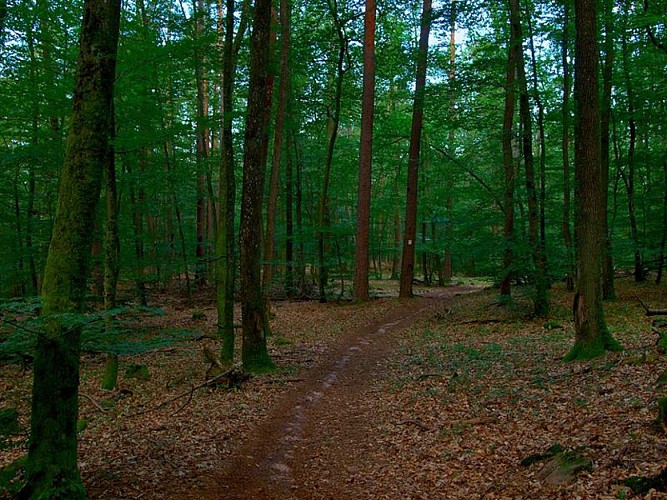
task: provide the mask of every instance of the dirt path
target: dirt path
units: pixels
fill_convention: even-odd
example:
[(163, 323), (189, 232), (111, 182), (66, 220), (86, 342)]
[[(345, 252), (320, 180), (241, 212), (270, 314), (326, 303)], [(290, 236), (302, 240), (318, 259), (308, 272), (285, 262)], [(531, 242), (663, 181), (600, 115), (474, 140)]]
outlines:
[(383, 380), (383, 364), (394, 351), (401, 332), (415, 322), (428, 317), (439, 304), (457, 294), (474, 291), (473, 287), (453, 287), (424, 297), (397, 302), (394, 310), (379, 322), (365, 325), (343, 334), (337, 346), (331, 349), (320, 362), (307, 373), (305, 379), (283, 397), (218, 476), (212, 478), (205, 491), (193, 492), (192, 498), (217, 499), (221, 498), (252, 499), (323, 498), (363, 497), (367, 487), (362, 470), (366, 461), (374, 459), (375, 431), (374, 420), (383, 409), (375, 407), (373, 394), (379, 382)]

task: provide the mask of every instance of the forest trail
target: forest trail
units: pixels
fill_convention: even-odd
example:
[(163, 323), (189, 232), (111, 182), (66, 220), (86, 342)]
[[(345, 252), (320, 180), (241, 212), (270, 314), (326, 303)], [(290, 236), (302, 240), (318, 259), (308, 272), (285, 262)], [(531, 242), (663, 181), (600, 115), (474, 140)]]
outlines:
[(376, 460), (374, 449), (376, 445), (374, 419), (382, 410), (374, 405), (374, 393), (383, 377), (384, 362), (395, 352), (401, 332), (416, 322), (425, 319), (452, 296), (479, 290), (471, 286), (455, 286), (409, 300), (398, 301), (392, 312), (380, 321), (360, 325), (356, 329), (343, 333), (337, 345), (330, 350), (320, 362), (306, 373), (304, 380), (283, 396), (218, 475), (214, 474), (204, 491), (192, 492), (192, 498), (207, 499), (266, 499), (363, 497), (365, 477), (357, 473), (365, 461)]

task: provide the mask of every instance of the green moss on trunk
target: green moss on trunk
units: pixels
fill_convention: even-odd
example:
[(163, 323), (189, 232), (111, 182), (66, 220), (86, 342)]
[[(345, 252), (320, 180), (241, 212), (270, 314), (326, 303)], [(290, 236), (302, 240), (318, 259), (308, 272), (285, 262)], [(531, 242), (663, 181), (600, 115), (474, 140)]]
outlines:
[(45, 268), (42, 289), (43, 314), (47, 320), (45, 330), (37, 339), (35, 352), (30, 443), (26, 466), (26, 484), (17, 498), (44, 499), (74, 499), (87, 498), (77, 466), (77, 440), (80, 328), (65, 319), (68, 314), (83, 314), (95, 214), (101, 190), (103, 169), (112, 153), (110, 139), (113, 111), (113, 89), (120, 14), (120, 0), (85, 0), (76, 81), (73, 99), (73, 109), (60, 185), (54, 225)]

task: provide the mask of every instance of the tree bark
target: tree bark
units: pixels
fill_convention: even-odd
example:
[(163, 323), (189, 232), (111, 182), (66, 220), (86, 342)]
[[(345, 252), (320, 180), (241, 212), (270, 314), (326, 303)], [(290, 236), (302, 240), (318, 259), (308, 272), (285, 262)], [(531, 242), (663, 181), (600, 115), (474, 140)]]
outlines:
[(265, 178), (264, 153), (267, 149), (268, 135), (268, 115), (266, 111), (269, 94), (269, 77), (268, 73), (271, 24), (271, 0), (256, 0), (253, 27), (250, 45), (249, 93), (244, 142), (245, 143), (241, 213), (240, 240), (240, 265), (243, 342), (242, 347), (242, 358), (244, 369), (251, 371), (262, 371), (273, 367), (266, 345), (266, 337), (269, 332), (269, 327), (261, 281), (262, 204)]
[(53, 231), (46, 264), (42, 290), (43, 314), (47, 321), (45, 331), (38, 336), (35, 352), (30, 444), (26, 468), (26, 484), (18, 498), (85, 498), (86, 494), (77, 468), (77, 437), (78, 397), (81, 323), (73, 324), (64, 320), (63, 314), (84, 312), (86, 289), (95, 213), (100, 194), (104, 166), (111, 153), (110, 138), (113, 110), (112, 106), (120, 12), (120, 0), (85, 0), (72, 115)]
[(567, 1), (564, 5), (563, 32), (563, 37), (561, 49), (561, 55), (563, 70), (562, 128), (562, 136), (561, 140), (562, 148), (563, 176), (563, 197), (562, 230), (565, 245), (567, 265), (566, 286), (568, 291), (574, 291), (575, 273), (575, 268), (571, 224), (571, 187), (570, 148), (570, 111), (569, 107), (571, 86), (569, 55), (569, 40), (570, 8)]
[(343, 21), (339, 17), (337, 0), (328, 0), (329, 8), (335, 24), (339, 43), (333, 111), (329, 112), (327, 148), (321, 194), (318, 209), (318, 222), (319, 226), (318, 235), (319, 286), (319, 292), (320, 302), (327, 302), (326, 287), (328, 281), (328, 266), (325, 259), (329, 222), (328, 193), (334, 152), (339, 128), (343, 81), (346, 70), (345, 65), (345, 60), (347, 53), (348, 40), (344, 31)]
[(205, 69), (206, 61), (201, 45), (201, 40), (204, 36), (204, 23), (205, 9), (204, 0), (193, 0), (194, 18), (194, 42), (195, 46), (194, 53), (195, 82), (197, 87), (196, 110), (196, 154), (197, 176), (196, 227), (195, 271), (194, 278), (197, 287), (202, 288), (206, 283), (206, 267), (204, 261), (206, 254), (206, 230), (207, 226), (206, 193), (206, 163), (209, 157), (210, 131), (207, 125), (208, 115), (208, 82), (205, 76)]
[[(623, 33), (622, 42), (622, 51), (623, 71), (626, 87), (628, 103), (628, 119), (629, 139), (627, 163), (627, 173), (622, 172), (623, 178), (627, 191), (629, 222), (630, 220), (630, 236), (633, 244), (634, 262), (634, 272), (635, 282), (641, 282), (645, 280), (645, 276), (643, 268), (635, 203), (635, 180), (636, 160), (635, 156), (637, 137), (637, 125), (635, 113), (635, 98), (632, 80), (631, 81), (627, 28)], [(626, 0), (626, 12), (624, 18), (627, 19), (629, 15), (629, 2)]]
[[(104, 309), (108, 312), (116, 307), (117, 287), (120, 269), (119, 261), (120, 255), (120, 243), (118, 217), (118, 195), (116, 179), (115, 159), (112, 146), (104, 166), (105, 168), (106, 227), (104, 255), (104, 281), (103, 285), (104, 299)], [(116, 387), (118, 370), (118, 355), (110, 352), (108, 355), (101, 387), (106, 390), (112, 390)], [(113, 331), (113, 319), (108, 315), (105, 319), (105, 331), (110, 335)], [(115, 137), (115, 130), (114, 118), (112, 114), (110, 137)]]
[(276, 265), (274, 261), (276, 257), (276, 237), (275, 233), (277, 213), (278, 186), (280, 173), (280, 165), (283, 155), (283, 145), (285, 133), (285, 124), (290, 84), (289, 54), (290, 50), (290, 11), (291, 7), (288, 0), (280, 0), (281, 50), (280, 77), (278, 100), (276, 114), (272, 157), (268, 195), (266, 223), (266, 233), (264, 243), (263, 285), (268, 297), (273, 278)]
[(577, 273), (576, 292), (573, 305), (575, 332), (575, 344), (566, 356), (565, 360), (588, 359), (603, 354), (605, 350), (619, 350), (620, 346), (607, 330), (603, 311), (601, 281), (604, 235), (602, 196), (600, 181), (600, 131), (597, 32), (596, 24), (597, 9), (595, 0), (575, 0), (575, 19), (576, 33), (575, 56), (575, 100), (577, 108), (577, 117), (575, 129), (575, 230)]
[(610, 133), (613, 65), (614, 61), (613, 18), (613, 0), (604, 0), (604, 12), (605, 52), (603, 62), (602, 75), (603, 81), (601, 109), (601, 169), (602, 203), (604, 211), (604, 233), (605, 237), (604, 254), (604, 260), (602, 276), (603, 300), (613, 300), (616, 296), (614, 278), (614, 269), (612, 247), (612, 241), (608, 218), (608, 202), (610, 163)]
[(513, 47), (513, 38), (511, 37), (509, 43), (505, 95), (505, 101), (503, 122), (502, 141), (504, 184), (503, 209), (504, 213), (504, 222), (503, 233), (505, 246), (503, 260), (503, 272), (500, 284), (500, 295), (503, 300), (509, 300), (511, 296), (511, 284), (513, 260), (514, 220), (514, 194), (515, 172), (513, 149), (514, 127), (514, 117), (516, 101), (516, 71), (517, 67), (516, 52)]
[(664, 191), (663, 196), (663, 230), (659, 249), (660, 249), (659, 259), (657, 273), (655, 282), (658, 286), (661, 282), (661, 281), (665, 264), (665, 249), (667, 242), (667, 159), (663, 161), (663, 187)]
[(406, 298), (413, 296), (413, 289), (415, 254), (417, 218), (418, 173), (419, 169), (424, 104), (429, 36), (431, 24), (431, 15), (432, 11), (431, 0), (424, 0), (421, 21), (421, 26), (417, 59), (416, 78), (408, 162), (408, 175), (406, 201), (405, 224), (402, 255), (399, 297)]
[(548, 290), (548, 283), (546, 273), (546, 259), (544, 255), (539, 232), (539, 206), (536, 187), (532, 135), (532, 123), (523, 52), (523, 38), (521, 24), (519, 0), (509, 0), (512, 36), (511, 37), (511, 46), (516, 52), (517, 81), (519, 92), (519, 111), (522, 128), (522, 141), (525, 171), (529, 226), (529, 239), (536, 276), (536, 289), (534, 299), (534, 312), (537, 317), (546, 317), (549, 311)]
[[(226, 12), (223, 16), (223, 7), (222, 0), (218, 0), (218, 10), (219, 36), (223, 47), (221, 65), (221, 134), (220, 143), (221, 151), (219, 169), (220, 184), (219, 197), (220, 214), (218, 221), (216, 244), (216, 300), (218, 319), (218, 333), (222, 341), (221, 352), (221, 361), (232, 364), (234, 357), (235, 332), (234, 327), (235, 235), (235, 187), (232, 118), (233, 104), (232, 97), (235, 67), (234, 46), (234, 0), (226, 0)], [(224, 36), (222, 27), (224, 23)]]
[(369, 300), (369, 245), (371, 198), (371, 175), (375, 90), (375, 45), (376, 5), (375, 0), (366, 0), (364, 24), (364, 45), (363, 52), (364, 64), (360, 147), (358, 181), (357, 216), (355, 247), (355, 269), (353, 289), (354, 298), (359, 301)]

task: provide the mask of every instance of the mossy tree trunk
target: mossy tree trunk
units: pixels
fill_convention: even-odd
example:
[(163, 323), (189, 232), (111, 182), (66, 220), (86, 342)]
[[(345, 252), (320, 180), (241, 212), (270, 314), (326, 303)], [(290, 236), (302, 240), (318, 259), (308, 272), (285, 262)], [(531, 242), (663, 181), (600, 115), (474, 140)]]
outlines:
[(604, 212), (602, 204), (600, 130), (597, 35), (596, 21), (597, 9), (595, 0), (575, 0), (576, 41), (575, 46), (575, 100), (577, 111), (575, 127), (575, 230), (577, 276), (576, 291), (573, 307), (576, 337), (574, 345), (565, 360), (588, 359), (603, 354), (605, 350), (619, 350), (620, 346), (607, 330), (602, 303), (602, 272), (604, 237)]
[(26, 468), (26, 484), (18, 498), (85, 498), (86, 494), (77, 467), (77, 427), (80, 342), (80, 328), (64, 323), (62, 314), (83, 312), (95, 213), (101, 189), (104, 165), (110, 153), (110, 134), (113, 110), (112, 101), (120, 12), (120, 0), (85, 0), (77, 74), (74, 91), (73, 110), (60, 186), (56, 216), (46, 264), (42, 290), (43, 314), (47, 319), (46, 330), (38, 337), (35, 353), (30, 446)]
[(243, 342), (242, 347), (242, 360), (245, 369), (249, 371), (263, 371), (273, 366), (267, 350), (266, 337), (269, 332), (269, 327), (261, 281), (262, 203), (265, 178), (264, 153), (267, 149), (269, 115), (266, 111), (269, 94), (269, 77), (268, 73), (271, 17), (271, 0), (256, 0), (254, 18), (250, 49), (249, 96), (246, 122), (240, 236), (240, 268)]
[[(108, 312), (116, 307), (117, 286), (120, 268), (119, 267), (120, 243), (118, 220), (118, 197), (113, 146), (110, 146), (105, 164), (106, 204), (106, 226), (104, 268), (104, 308)], [(112, 390), (116, 387), (118, 370), (118, 355), (114, 353), (108, 353), (104, 376), (100, 387), (106, 390)], [(105, 319), (105, 329), (108, 333), (112, 333), (113, 327), (113, 319), (108, 315)], [(109, 131), (112, 138), (115, 134), (113, 112)]]
[(234, 74), (234, 0), (226, 0), (226, 13), (223, 17), (222, 0), (218, 1), (218, 11), (219, 33), (222, 38), (222, 27), (224, 23), (224, 40), (220, 41), (223, 47), (221, 81), (221, 110), (222, 122), (221, 131), (220, 186), (219, 199), (220, 211), (216, 241), (216, 271), (218, 330), (222, 342), (221, 353), (221, 362), (232, 363), (234, 359), (234, 345), (235, 341), (234, 322), (235, 234), (234, 228), (235, 212), (235, 187), (232, 124), (233, 103), (232, 98)]

